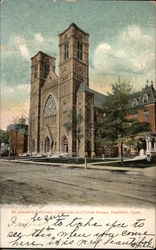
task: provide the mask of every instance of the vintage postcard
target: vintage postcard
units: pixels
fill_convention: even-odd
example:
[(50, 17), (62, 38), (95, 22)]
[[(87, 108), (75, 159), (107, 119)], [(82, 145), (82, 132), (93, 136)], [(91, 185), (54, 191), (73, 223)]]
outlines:
[(5, 249), (78, 249), (82, 248), (123, 249), (152, 249), (156, 247), (155, 243), (156, 159), (156, 34), (156, 1), (53, 0), (0, 0), (1, 34), (1, 97), (0, 162), (0, 248)]

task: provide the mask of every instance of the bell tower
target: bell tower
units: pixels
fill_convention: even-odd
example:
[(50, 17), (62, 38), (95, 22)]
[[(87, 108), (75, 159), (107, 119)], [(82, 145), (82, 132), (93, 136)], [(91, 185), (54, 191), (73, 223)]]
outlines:
[[(59, 34), (59, 49), (60, 53), (59, 70), (60, 92), (60, 145), (62, 145), (62, 140), (63, 136), (67, 137), (66, 132), (64, 128), (64, 124), (67, 119), (67, 115), (69, 111), (76, 112), (76, 94), (79, 87), (82, 82), (89, 84), (88, 55), (88, 42), (89, 34), (80, 29), (76, 24), (72, 23), (66, 30)], [(76, 127), (68, 136), (68, 153), (72, 156), (74, 151), (76, 154), (76, 143), (75, 139)]]
[(65, 72), (63, 71), (68, 71), (68, 76), (69, 74), (71, 78), (72, 76), (73, 84), (73, 92), (77, 91), (77, 87), (79, 87), (80, 83), (84, 81), (88, 84), (89, 80), (88, 63), (88, 42), (89, 34), (80, 29), (76, 24), (72, 23), (65, 31), (59, 34), (59, 38), (60, 58), (59, 68), (60, 70), (60, 78), (62, 78)]
[(29, 136), (28, 151), (31, 152), (40, 152), (40, 119), (41, 113), (40, 115), (41, 109), (41, 90), (44, 85), (45, 82), (49, 73), (50, 68), (51, 69), (55, 72), (55, 58), (48, 55), (40, 51), (35, 55), (35, 56), (31, 58), (32, 63), (31, 68), (31, 76), (30, 97), (30, 102), (29, 123)]

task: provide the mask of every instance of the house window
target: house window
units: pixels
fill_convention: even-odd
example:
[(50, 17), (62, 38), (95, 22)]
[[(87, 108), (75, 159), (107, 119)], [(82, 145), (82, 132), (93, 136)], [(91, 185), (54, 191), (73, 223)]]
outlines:
[(38, 66), (37, 62), (34, 66), (34, 79), (36, 79), (38, 74)]
[(133, 119), (134, 117), (134, 122), (137, 122), (138, 120), (138, 115), (139, 114), (135, 113)]
[(79, 37), (77, 41), (77, 58), (81, 60), (82, 60), (82, 37)]
[(69, 42), (67, 38), (68, 37), (66, 37), (64, 45), (64, 60), (68, 59), (69, 57)]
[(128, 149), (127, 150), (127, 145), (125, 144), (123, 144), (123, 153), (127, 153)]
[(151, 144), (152, 149), (154, 149), (154, 147), (155, 139), (153, 137)]
[(143, 102), (144, 104), (148, 103), (148, 96), (149, 95), (145, 94), (143, 96)]
[(136, 107), (138, 103), (138, 101), (135, 97), (132, 104), (133, 107)]
[(146, 111), (148, 110), (144, 111), (144, 120), (147, 121), (148, 119), (148, 111)]

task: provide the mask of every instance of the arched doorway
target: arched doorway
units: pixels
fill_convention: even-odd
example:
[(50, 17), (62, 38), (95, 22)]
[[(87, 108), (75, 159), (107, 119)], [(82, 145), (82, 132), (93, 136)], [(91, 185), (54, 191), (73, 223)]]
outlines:
[(87, 141), (87, 149), (88, 157), (92, 156), (91, 155), (91, 145), (90, 141)]
[(49, 137), (46, 137), (45, 142), (45, 153), (51, 152), (50, 151), (50, 141)]
[(62, 150), (64, 153), (68, 153), (68, 140), (66, 136), (63, 136), (62, 141)]

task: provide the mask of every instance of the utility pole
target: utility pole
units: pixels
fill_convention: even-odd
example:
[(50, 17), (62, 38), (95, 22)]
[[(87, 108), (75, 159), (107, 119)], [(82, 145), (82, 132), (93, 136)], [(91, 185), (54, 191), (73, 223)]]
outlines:
[(30, 159), (32, 162), (32, 122), (30, 118), (29, 119), (29, 125), (30, 131), (29, 136), (30, 136), (29, 140), (30, 144)]
[(87, 157), (85, 157), (85, 169), (87, 169)]
[(11, 139), (9, 135), (9, 160), (10, 162), (11, 150)]
[(32, 118), (29, 118), (31, 117), (30, 110), (29, 111), (29, 116), (30, 117), (26, 117), (28, 124), (28, 129), (29, 133), (28, 134), (28, 140), (29, 138), (28, 142), (29, 148), (30, 153), (29, 158), (32, 162)]

